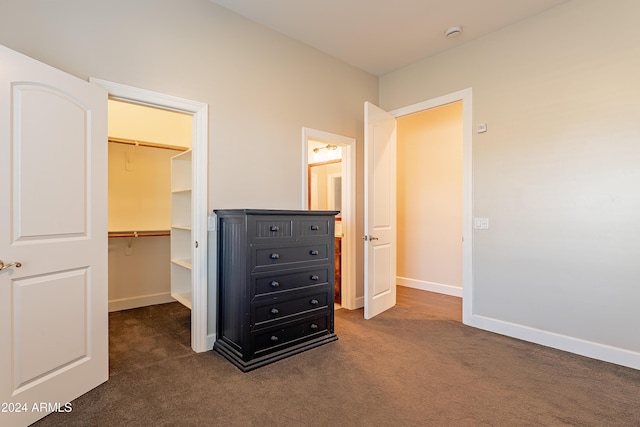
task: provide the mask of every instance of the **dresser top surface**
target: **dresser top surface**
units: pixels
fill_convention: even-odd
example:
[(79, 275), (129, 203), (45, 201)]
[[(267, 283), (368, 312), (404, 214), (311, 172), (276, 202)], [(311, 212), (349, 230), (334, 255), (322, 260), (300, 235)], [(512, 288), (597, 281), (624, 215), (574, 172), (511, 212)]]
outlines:
[(336, 216), (340, 211), (326, 210), (287, 210), (265, 209), (219, 209), (213, 211), (218, 215), (222, 214), (233, 215), (298, 215), (306, 216), (329, 215)]

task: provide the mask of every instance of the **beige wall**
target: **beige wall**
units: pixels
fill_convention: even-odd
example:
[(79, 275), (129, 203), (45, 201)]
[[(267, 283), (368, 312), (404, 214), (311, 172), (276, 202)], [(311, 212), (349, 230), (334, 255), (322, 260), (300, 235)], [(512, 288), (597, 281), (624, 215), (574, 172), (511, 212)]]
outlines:
[(108, 264), (109, 286), (108, 292), (109, 310), (114, 311), (173, 301), (170, 295), (171, 288), (170, 259), (170, 236), (157, 236), (155, 237), (121, 238), (110, 238), (108, 245)]
[(427, 290), (441, 290), (441, 286), (462, 288), (462, 215), (463, 211), (462, 176), (462, 102), (456, 102), (444, 106), (401, 117), (397, 121), (397, 269), (398, 283)]
[[(358, 146), (358, 171), (362, 168), (363, 105), (365, 101), (378, 102), (378, 78), (236, 15), (206, 0), (116, 0), (101, 2), (79, 0), (45, 1), (4, 0), (0, 6), (0, 43), (83, 79), (93, 77), (207, 103), (209, 107), (209, 208), (259, 208), (298, 209), (303, 206), (302, 194), (301, 127), (307, 127), (356, 138)], [(357, 296), (363, 296), (363, 249), (358, 245)], [(360, 176), (357, 205), (359, 213), (363, 205), (362, 181)], [(362, 236), (363, 220), (360, 212), (356, 232)]]
[(580, 0), (567, 3), (525, 21), (382, 77), (380, 83), (381, 105), (387, 109), (394, 109), (469, 87), (473, 89), (473, 124), (487, 123), (489, 132), (473, 135), (473, 216), (490, 218), (490, 230), (475, 230), (473, 253), (473, 315), (521, 336), (542, 337), (542, 342), (568, 344), (571, 349), (609, 357), (612, 348), (623, 350), (616, 355), (640, 368), (640, 335), (636, 331), (639, 324), (640, 278), (640, 134), (640, 27), (636, 22), (640, 12), (640, 2), (633, 0)]
[(152, 143), (190, 148), (192, 144), (193, 119), (191, 115), (113, 100), (108, 100), (108, 133), (109, 137), (121, 138)]
[(180, 152), (173, 150), (109, 143), (109, 194), (108, 223), (109, 231), (126, 231), (169, 230), (171, 222), (171, 158)]
[(0, 17), (0, 43), (83, 79), (93, 77), (207, 103), (210, 114), (210, 183), (209, 198), (210, 208), (274, 208), (297, 209), (303, 204), (300, 199), (302, 180), (301, 130), (303, 126), (362, 139), (363, 101), (378, 101), (378, 82), (377, 78), (318, 51), (247, 20), (206, 0), (152, 0), (93, 2), (78, 0), (31, 2), (4, 0)]

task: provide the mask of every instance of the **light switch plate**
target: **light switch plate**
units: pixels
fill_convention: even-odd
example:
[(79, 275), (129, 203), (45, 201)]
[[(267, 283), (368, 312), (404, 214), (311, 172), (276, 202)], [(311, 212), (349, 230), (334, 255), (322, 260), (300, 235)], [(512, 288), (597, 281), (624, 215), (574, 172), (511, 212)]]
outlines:
[(484, 230), (489, 229), (489, 219), (487, 218), (474, 218), (474, 228), (477, 229), (482, 229)]

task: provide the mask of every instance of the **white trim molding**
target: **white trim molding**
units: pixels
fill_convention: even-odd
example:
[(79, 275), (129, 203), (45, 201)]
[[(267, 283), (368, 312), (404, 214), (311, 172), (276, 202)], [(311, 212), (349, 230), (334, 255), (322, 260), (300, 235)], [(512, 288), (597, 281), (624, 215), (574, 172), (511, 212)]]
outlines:
[(396, 277), (396, 283), (398, 286), (402, 286), (421, 290), (443, 294), (458, 297), (463, 297), (463, 288), (459, 286), (455, 286), (431, 282), (412, 279), (401, 277)]
[(108, 301), (108, 311), (111, 312), (125, 310), (147, 306), (175, 302), (175, 301), (168, 292), (162, 293), (152, 294), (134, 297), (111, 300)]
[(479, 315), (473, 314), (469, 320), (468, 325), (474, 327), (518, 339), (565, 351), (591, 358), (640, 370), (640, 353), (564, 335), (495, 319)]

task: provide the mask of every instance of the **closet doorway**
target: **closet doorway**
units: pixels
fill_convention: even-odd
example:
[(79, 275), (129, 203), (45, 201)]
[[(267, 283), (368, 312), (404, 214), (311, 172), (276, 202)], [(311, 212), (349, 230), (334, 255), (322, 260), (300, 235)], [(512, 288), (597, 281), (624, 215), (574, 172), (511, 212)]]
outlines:
[(109, 206), (108, 211), (109, 247), (109, 312), (177, 301), (191, 309), (191, 265), (190, 261), (191, 175), (192, 116), (111, 99), (108, 103)]
[[(120, 155), (112, 166), (123, 168), (122, 174), (133, 173), (139, 166), (144, 185), (148, 185), (149, 193), (135, 200), (127, 200), (121, 205), (135, 208), (130, 216), (139, 218), (139, 222), (119, 222), (120, 213), (110, 210), (109, 226), (125, 228), (123, 237), (110, 236), (110, 263), (112, 241), (118, 241), (118, 258), (130, 261), (135, 255), (146, 261), (140, 265), (150, 265), (160, 270), (160, 278), (152, 279), (161, 282), (158, 287), (138, 289), (140, 295), (112, 299), (111, 278), (110, 283), (110, 310), (138, 304), (142, 306), (177, 300), (191, 309), (191, 347), (195, 352), (211, 350), (215, 336), (208, 333), (207, 259), (207, 148), (208, 108), (205, 104), (96, 79), (89, 80), (108, 90), (110, 102), (109, 128), (110, 150)], [(118, 130), (117, 115), (112, 113), (110, 104), (124, 107), (130, 117), (132, 109), (147, 109), (156, 113), (150, 127), (156, 127), (156, 136), (141, 137)], [(144, 275), (144, 272), (130, 269), (123, 274)], [(175, 123), (169, 127), (181, 129), (161, 129), (168, 123)], [(162, 193), (163, 197), (150, 197), (154, 192)], [(163, 171), (159, 170), (159, 164), (164, 164)], [(145, 193), (139, 188), (137, 194)]]

